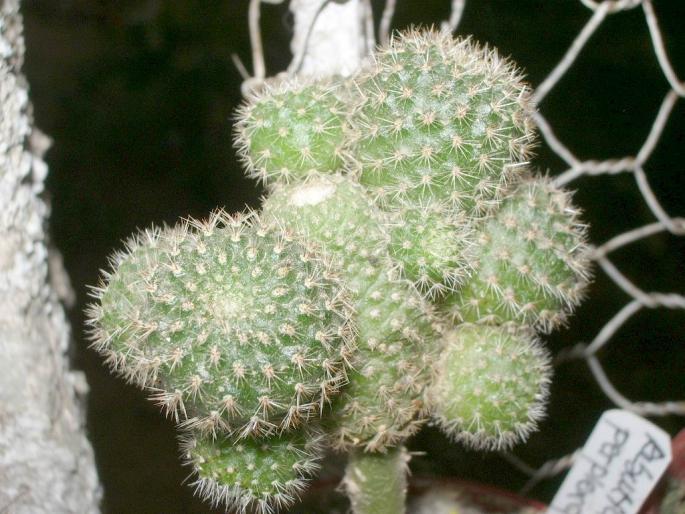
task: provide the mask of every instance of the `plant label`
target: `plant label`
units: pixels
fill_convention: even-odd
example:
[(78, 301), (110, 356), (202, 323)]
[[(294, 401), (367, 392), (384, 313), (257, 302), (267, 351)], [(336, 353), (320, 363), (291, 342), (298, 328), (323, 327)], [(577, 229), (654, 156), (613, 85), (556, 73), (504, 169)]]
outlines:
[(670, 438), (666, 432), (636, 414), (624, 410), (615, 409), (604, 412), (581, 451), (549, 508), (548, 513), (577, 514), (636, 514), (668, 466), (672, 458)]

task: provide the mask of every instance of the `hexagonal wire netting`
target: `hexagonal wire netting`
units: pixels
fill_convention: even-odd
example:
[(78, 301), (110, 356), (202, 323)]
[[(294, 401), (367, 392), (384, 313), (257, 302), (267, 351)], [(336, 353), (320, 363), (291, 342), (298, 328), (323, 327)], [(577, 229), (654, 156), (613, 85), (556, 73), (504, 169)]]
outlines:
[[(599, 389), (616, 406), (647, 417), (673, 415), (685, 416), (685, 400), (657, 402), (630, 400), (616, 388), (606, 373), (598, 354), (601, 349), (615, 341), (617, 332), (642, 310), (662, 308), (685, 310), (685, 295), (658, 291), (646, 291), (634, 284), (610, 259), (611, 253), (660, 233), (667, 232), (676, 237), (685, 237), (685, 218), (673, 217), (665, 210), (651, 187), (644, 167), (656, 148), (676, 103), (685, 96), (685, 82), (679, 79), (669, 58), (652, 0), (578, 0), (588, 11), (589, 19), (577, 35), (562, 58), (535, 90), (533, 98), (538, 108), (535, 114), (535, 120), (546, 144), (568, 167), (564, 170), (552, 170), (556, 185), (565, 186), (584, 176), (593, 177), (631, 173), (642, 198), (656, 221), (618, 234), (592, 248), (592, 258), (618, 289), (626, 293), (631, 298), (615, 315), (606, 321), (589, 343), (577, 343), (558, 352), (554, 359), (555, 365), (572, 360), (586, 361)], [(646, 138), (636, 154), (609, 160), (580, 160), (555, 133), (553, 125), (545, 116), (542, 102), (580, 58), (581, 53), (591, 37), (605, 23), (611, 23), (612, 15), (632, 9), (641, 9), (648, 29), (652, 47), (662, 73), (671, 88), (663, 99)], [(571, 466), (580, 449), (567, 455), (553, 458), (538, 466), (532, 466), (510, 453), (503, 455), (509, 462), (530, 478), (521, 491), (526, 492), (543, 480), (556, 476)], [(258, 25), (260, 0), (251, 0), (251, 29), (256, 80), (264, 79), (265, 70)], [(398, 0), (386, 0), (379, 26), (379, 40), (387, 41)], [(441, 28), (454, 33), (459, 26), (467, 0), (451, 0), (450, 18), (443, 22)], [(367, 11), (371, 17), (370, 0), (362, 0), (368, 7)], [(241, 63), (237, 63), (247, 79), (247, 73)], [(331, 0), (322, 0), (321, 9)]]

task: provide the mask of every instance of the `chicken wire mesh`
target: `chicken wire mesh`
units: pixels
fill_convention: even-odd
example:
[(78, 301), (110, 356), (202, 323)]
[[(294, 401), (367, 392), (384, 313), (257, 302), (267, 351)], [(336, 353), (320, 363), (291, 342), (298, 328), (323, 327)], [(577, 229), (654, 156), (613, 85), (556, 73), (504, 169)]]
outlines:
[[(631, 298), (617, 313), (606, 322), (589, 343), (578, 343), (558, 353), (555, 358), (556, 364), (575, 359), (585, 361), (602, 393), (616, 406), (648, 417), (672, 415), (685, 415), (685, 400), (676, 400), (659, 402), (631, 400), (615, 387), (605, 370), (598, 353), (606, 345), (619, 343), (616, 339), (617, 332), (643, 309), (685, 309), (685, 296), (674, 292), (646, 291), (635, 284), (610, 259), (611, 253), (662, 232), (667, 232), (678, 237), (685, 236), (685, 219), (672, 216), (665, 210), (651, 187), (645, 168), (661, 137), (677, 102), (685, 96), (685, 84), (677, 75), (667, 53), (652, 0), (603, 1), (579, 0), (591, 13), (588, 21), (570, 45), (569, 49), (543, 82), (535, 90), (534, 99), (538, 107), (535, 119), (546, 144), (569, 166), (555, 177), (555, 184), (565, 186), (584, 176), (595, 177), (602, 175), (632, 174), (637, 188), (656, 221), (615, 235), (608, 240), (593, 247), (592, 258), (611, 281)], [(579, 159), (554, 132), (553, 123), (545, 117), (544, 100), (568, 71), (581, 58), (581, 53), (591, 37), (604, 23), (611, 23), (611, 16), (622, 11), (641, 8), (649, 33), (650, 42), (662, 73), (671, 88), (665, 96), (642, 145), (635, 154), (609, 160)], [(571, 466), (579, 451), (552, 459), (539, 466), (532, 466), (511, 454), (506, 455), (507, 460), (530, 477), (522, 492), (527, 492), (540, 481), (557, 475)]]
[[(685, 400), (653, 401), (639, 401), (630, 399), (615, 386), (605, 369), (605, 364), (598, 353), (609, 345), (620, 345), (617, 333), (642, 311), (658, 309), (685, 310), (685, 296), (676, 292), (645, 290), (634, 283), (612, 260), (612, 254), (658, 234), (667, 233), (678, 238), (685, 236), (685, 218), (669, 215), (651, 186), (646, 166), (658, 145), (677, 102), (685, 96), (685, 82), (678, 77), (666, 48), (657, 13), (652, 0), (577, 0), (586, 10), (588, 19), (562, 57), (535, 89), (533, 98), (537, 106), (535, 120), (545, 144), (565, 165), (566, 169), (551, 169), (551, 173), (557, 186), (573, 186), (581, 178), (631, 174), (641, 198), (655, 221), (616, 234), (605, 241), (592, 246), (592, 258), (617, 290), (628, 294), (629, 300), (592, 335), (589, 342), (579, 342), (561, 349), (555, 356), (555, 365), (573, 361), (584, 361), (590, 371), (597, 389), (614, 405), (646, 417), (685, 416)], [(620, 12), (641, 9), (654, 57), (669, 88), (647, 131), (647, 136), (636, 152), (620, 158), (606, 159), (579, 158), (555, 132), (554, 120), (546, 114), (545, 99), (574, 66), (583, 59), (583, 53), (593, 35)], [(564, 456), (553, 456), (541, 465), (531, 465), (512, 453), (501, 455), (512, 465), (527, 476), (528, 480), (520, 492), (525, 493), (544, 480), (558, 475), (570, 467), (579, 453), (579, 449)], [(245, 70), (243, 74), (248, 81), (261, 81), (265, 76), (257, 9), (262, 0), (252, 0), (251, 31), (256, 76), (249, 79)], [(394, 15), (399, 6), (397, 0), (386, 0), (379, 17), (378, 40), (383, 43), (389, 39)], [(467, 0), (451, 0), (449, 17), (439, 25), (443, 31), (458, 33), (467, 4)], [(366, 6), (367, 26), (374, 21), (370, 0), (362, 0), (362, 5)], [(319, 12), (331, 1), (322, 0)], [(645, 90), (644, 95), (655, 95), (654, 91)], [(676, 247), (665, 250), (677, 252)], [(592, 187), (589, 182), (582, 187)]]

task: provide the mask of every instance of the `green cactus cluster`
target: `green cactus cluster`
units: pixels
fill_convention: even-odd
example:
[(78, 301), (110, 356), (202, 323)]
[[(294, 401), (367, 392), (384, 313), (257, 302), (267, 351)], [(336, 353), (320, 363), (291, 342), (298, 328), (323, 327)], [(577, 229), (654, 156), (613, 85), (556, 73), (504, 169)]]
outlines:
[(389, 494), (403, 502), (407, 456), (402, 443), (431, 419), (451, 438), (477, 449), (504, 449), (527, 438), (543, 417), (550, 379), (550, 358), (535, 334), (557, 328), (580, 301), (590, 278), (585, 229), (568, 194), (526, 167), (535, 140), (528, 89), (516, 67), (493, 50), (435, 31), (402, 32), (377, 52), (369, 66), (344, 83), (282, 80), (253, 94), (239, 110), (235, 143), (250, 175), (268, 186), (261, 212), (230, 216), (217, 210), (206, 222), (186, 221), (177, 227), (149, 230), (131, 239), (113, 258), (88, 313), (92, 342), (115, 372), (146, 390), (181, 425), (183, 457), (195, 472), (198, 494), (235, 511), (270, 513), (293, 504), (327, 449), (350, 454), (344, 484), (356, 514), (397, 514), (403, 508), (382, 499)]

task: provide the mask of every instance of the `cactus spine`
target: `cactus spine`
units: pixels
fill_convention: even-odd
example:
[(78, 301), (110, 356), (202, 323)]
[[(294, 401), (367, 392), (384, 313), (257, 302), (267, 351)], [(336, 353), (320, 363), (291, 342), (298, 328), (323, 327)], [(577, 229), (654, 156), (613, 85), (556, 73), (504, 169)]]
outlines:
[(181, 424), (184, 456), (197, 476), (196, 487), (209, 500), (243, 512), (252, 508), (265, 514), (293, 504), (326, 447), (350, 454), (344, 484), (356, 514), (402, 513), (408, 457), (402, 445), (431, 416), (449, 437), (478, 449), (503, 449), (526, 439), (542, 417), (550, 378), (549, 358), (535, 334), (557, 328), (583, 296), (589, 277), (585, 228), (568, 194), (526, 168), (534, 141), (529, 93), (519, 71), (490, 48), (432, 31), (402, 33), (375, 55), (373, 63), (343, 86), (327, 82), (278, 82), (251, 96), (239, 112), (235, 140), (249, 175), (267, 184), (262, 217), (213, 214), (207, 222), (190, 221), (173, 228), (150, 230), (130, 240), (125, 251), (116, 254), (88, 312), (93, 344), (116, 372), (142, 387)]

